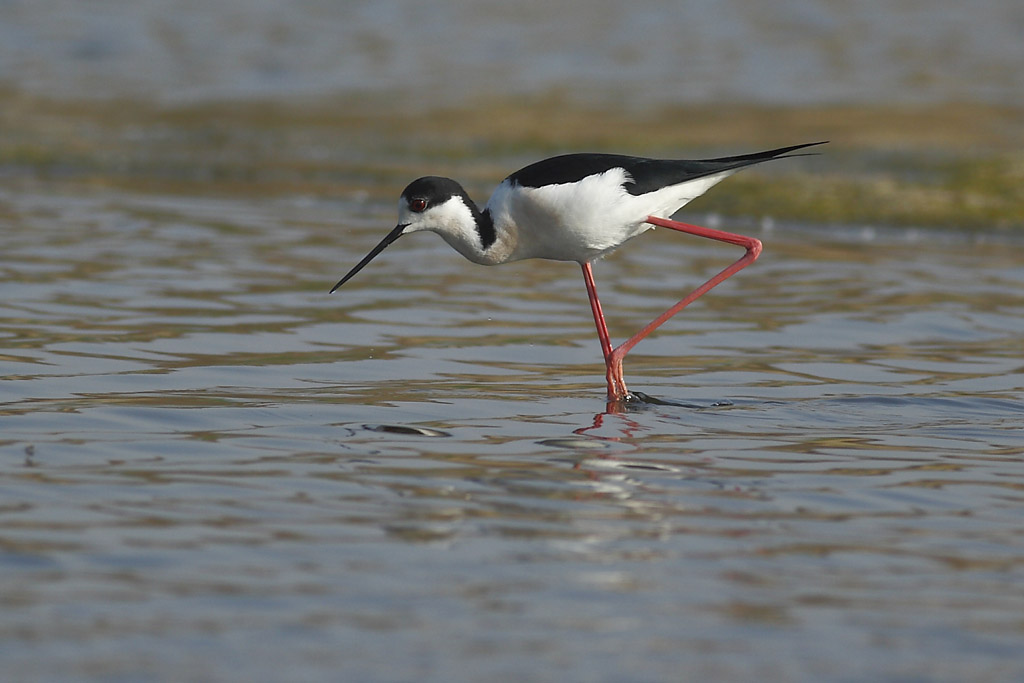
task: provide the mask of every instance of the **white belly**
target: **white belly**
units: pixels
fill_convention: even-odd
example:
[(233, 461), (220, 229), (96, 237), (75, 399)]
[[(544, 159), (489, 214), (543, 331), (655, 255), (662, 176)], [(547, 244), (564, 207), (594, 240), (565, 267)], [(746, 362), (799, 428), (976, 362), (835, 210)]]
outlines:
[(622, 186), (628, 179), (623, 169), (613, 169), (607, 172), (590, 176), (579, 182), (529, 188), (511, 185), (507, 180), (497, 188), (487, 204), (499, 232), (508, 235), (503, 261), (537, 258), (583, 262), (589, 262), (610, 252), (628, 240), (652, 228), (646, 221), (648, 216), (669, 217), (688, 202), (728, 175), (724, 173), (664, 188), (642, 195), (630, 195)]

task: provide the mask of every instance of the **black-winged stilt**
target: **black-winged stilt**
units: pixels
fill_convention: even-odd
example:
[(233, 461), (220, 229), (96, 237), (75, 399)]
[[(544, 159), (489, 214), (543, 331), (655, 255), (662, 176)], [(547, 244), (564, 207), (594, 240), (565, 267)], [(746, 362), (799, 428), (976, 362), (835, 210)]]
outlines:
[[(568, 154), (539, 161), (511, 174), (499, 185), (481, 211), (458, 182), (448, 178), (432, 176), (415, 179), (400, 195), (398, 225), (331, 289), (332, 294), (400, 236), (419, 231), (434, 231), (466, 258), (478, 264), (493, 265), (529, 258), (574, 261), (581, 265), (605, 361), (608, 399), (619, 402), (631, 398), (623, 377), (623, 358), (635, 345), (680, 310), (718, 284), (756, 260), (763, 246), (757, 239), (667, 219), (679, 209), (737, 170), (761, 162), (786, 157), (792, 152), (824, 142), (814, 142), (745, 155), (702, 160), (668, 160), (599, 153)], [(613, 349), (593, 278), (591, 263), (655, 225), (745, 247), (745, 254), (660, 315), (619, 346)]]

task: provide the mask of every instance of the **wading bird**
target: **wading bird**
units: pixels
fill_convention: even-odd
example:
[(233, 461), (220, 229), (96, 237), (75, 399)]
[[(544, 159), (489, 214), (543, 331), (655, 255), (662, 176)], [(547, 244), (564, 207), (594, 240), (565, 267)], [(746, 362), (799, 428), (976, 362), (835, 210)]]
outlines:
[[(770, 160), (803, 155), (790, 153), (824, 142), (814, 142), (750, 154), (702, 160), (671, 160), (598, 153), (567, 154), (543, 160), (517, 170), (500, 183), (482, 210), (471, 200), (462, 186), (452, 179), (434, 176), (422, 177), (409, 184), (400, 196), (398, 225), (330, 290), (334, 293), (396, 239), (412, 232), (434, 231), (465, 258), (478, 264), (493, 265), (529, 258), (575, 261), (581, 266), (605, 361), (608, 398), (611, 402), (631, 399), (623, 375), (623, 358), (637, 343), (701, 295), (756, 260), (763, 247), (758, 239), (669, 220), (676, 211), (739, 169)], [(613, 348), (594, 282), (592, 263), (655, 225), (744, 247), (747, 253), (664, 312), (619, 346)]]

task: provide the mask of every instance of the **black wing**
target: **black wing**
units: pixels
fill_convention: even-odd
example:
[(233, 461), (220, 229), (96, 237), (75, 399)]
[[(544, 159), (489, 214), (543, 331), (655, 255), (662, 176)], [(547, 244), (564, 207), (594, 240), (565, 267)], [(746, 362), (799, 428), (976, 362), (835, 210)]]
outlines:
[(641, 195), (664, 187), (778, 158), (800, 149), (826, 143), (816, 142), (796, 145), (744, 155), (702, 160), (664, 160), (613, 154), (591, 153), (568, 154), (554, 157), (534, 163), (510, 175), (507, 180), (524, 187), (540, 187), (545, 185), (577, 182), (588, 176), (602, 173), (614, 168), (622, 168), (631, 176), (632, 182), (626, 183), (625, 188), (631, 195)]

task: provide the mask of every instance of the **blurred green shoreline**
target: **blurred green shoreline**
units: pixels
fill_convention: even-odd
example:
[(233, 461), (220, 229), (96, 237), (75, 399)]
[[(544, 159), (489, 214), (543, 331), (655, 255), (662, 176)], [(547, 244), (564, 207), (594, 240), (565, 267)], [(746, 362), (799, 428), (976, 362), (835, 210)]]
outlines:
[(398, 100), (374, 96), (279, 102), (238, 102), (165, 105), (138, 101), (52, 101), (16, 91), (0, 89), (0, 181), (11, 190), (42, 183), (81, 188), (100, 187), (168, 194), (353, 197), (391, 202), (411, 178), (429, 173), (458, 177), (481, 203), (495, 182), (510, 171), (537, 158), (566, 151), (599, 150), (655, 156), (717, 156), (817, 140), (830, 140), (821, 155), (757, 167), (733, 177), (693, 205), (696, 211), (821, 223), (934, 226), (980, 230), (1019, 230), (1024, 228), (1024, 109), (967, 103), (925, 107), (837, 105), (788, 109), (737, 104), (614, 111), (580, 104), (560, 94), (470, 104), (450, 109), (410, 111)]

